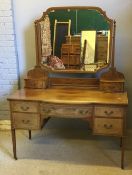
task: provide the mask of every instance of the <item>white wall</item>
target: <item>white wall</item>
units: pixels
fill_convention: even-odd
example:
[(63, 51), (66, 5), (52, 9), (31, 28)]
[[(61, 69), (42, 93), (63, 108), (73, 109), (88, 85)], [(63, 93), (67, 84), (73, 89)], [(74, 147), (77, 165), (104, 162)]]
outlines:
[(98, 6), (105, 10), (106, 11), (108, 16), (111, 18), (115, 19), (117, 23), (116, 38), (116, 67), (125, 74), (126, 79), (126, 83), (128, 91), (129, 103), (129, 118), (128, 122), (130, 127), (132, 127), (132, 117), (131, 119), (132, 111), (132, 90), (131, 92), (132, 87), (132, 83), (131, 79), (132, 71), (131, 61), (132, 57), (132, 6), (132, 0), (96, 0), (68, 0), (64, 1), (60, 0), (39, 0), (35, 1), (31, 0), (24, 0), (20, 1), (18, 0), (14, 0), (15, 25), (17, 38), (17, 46), (19, 59), (21, 78), (23, 81), (23, 75), (25, 75), (28, 69), (29, 69), (35, 65), (35, 46), (34, 25), (33, 23), (35, 19), (39, 18), (42, 14), (48, 7), (59, 6)]
[(15, 37), (13, 21), (12, 1), (13, 0), (0, 0), (0, 119), (7, 119), (9, 116), (9, 106), (7, 100), (8, 95), (18, 88), (18, 84), (17, 67), (17, 55), (16, 50)]

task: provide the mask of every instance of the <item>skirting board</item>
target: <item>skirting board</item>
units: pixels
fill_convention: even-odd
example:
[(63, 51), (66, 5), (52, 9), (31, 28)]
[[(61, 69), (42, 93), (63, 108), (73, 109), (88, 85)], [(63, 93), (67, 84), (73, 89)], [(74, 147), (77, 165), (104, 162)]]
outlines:
[(10, 130), (11, 128), (11, 124), (10, 120), (0, 120), (0, 131)]

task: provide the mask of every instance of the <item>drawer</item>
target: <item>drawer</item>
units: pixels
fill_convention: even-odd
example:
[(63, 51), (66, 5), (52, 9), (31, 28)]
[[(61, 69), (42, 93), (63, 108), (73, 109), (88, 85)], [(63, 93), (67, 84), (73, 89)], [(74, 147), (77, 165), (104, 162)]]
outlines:
[(70, 65), (80, 65), (80, 55), (70, 55), (69, 64)]
[(124, 82), (109, 82), (111, 83), (107, 82), (100, 82), (100, 90), (101, 90), (109, 92), (123, 92), (124, 90)]
[(29, 79), (25, 79), (25, 88), (30, 88), (34, 89), (32, 88), (37, 89), (41, 89), (46, 87), (47, 85), (46, 81), (44, 79), (38, 80), (40, 79), (33, 79), (27, 78)]
[(95, 116), (102, 117), (123, 117), (124, 113), (124, 109), (120, 107), (108, 106), (95, 106)]
[(107, 48), (107, 44), (103, 44), (101, 43), (97, 45), (97, 49), (98, 53), (100, 52), (104, 52), (105, 51), (106, 53), (108, 46)]
[(98, 134), (109, 135), (117, 135), (121, 136), (123, 133), (123, 120), (121, 119), (117, 119), (101, 118), (95, 118), (94, 121), (94, 134)]
[(97, 57), (101, 57), (106, 58), (107, 56), (107, 51), (101, 51), (103, 52), (99, 52), (97, 53)]
[(69, 63), (69, 55), (63, 55), (62, 54), (61, 59), (64, 65), (68, 65)]
[(91, 117), (92, 115), (92, 108), (91, 106), (87, 107), (72, 106), (70, 105), (71, 106), (56, 105), (50, 106), (52, 105), (43, 105), (42, 103), (41, 109), (41, 113), (47, 117), (48, 116), (63, 117), (78, 118)]
[(12, 111), (17, 112), (30, 112), (34, 113), (38, 112), (38, 103), (36, 102), (20, 101), (11, 101), (11, 103)]
[(71, 45), (70, 50), (70, 54), (80, 54), (80, 45)]
[(61, 52), (61, 54), (68, 54), (70, 50), (70, 46), (68, 45), (62, 45)]
[(80, 43), (80, 41), (81, 37), (79, 36), (66, 36), (66, 43)]
[(40, 118), (39, 114), (35, 114), (31, 113), (33, 114), (23, 113), (14, 113), (12, 114), (13, 122), (13, 127), (17, 129), (39, 129), (40, 127)]
[(98, 36), (97, 34), (97, 41), (103, 42), (107, 42), (108, 38), (107, 36)]

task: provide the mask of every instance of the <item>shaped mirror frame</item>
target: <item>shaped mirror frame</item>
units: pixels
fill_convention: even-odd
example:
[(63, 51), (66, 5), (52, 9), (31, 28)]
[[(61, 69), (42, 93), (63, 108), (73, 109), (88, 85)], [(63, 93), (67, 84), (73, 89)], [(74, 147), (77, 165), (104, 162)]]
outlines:
[[(95, 7), (53, 7), (48, 9), (43, 14), (43, 16), (39, 19), (35, 21), (36, 50), (36, 55), (37, 65), (45, 68), (46, 70), (54, 72), (76, 72), (83, 73), (90, 72), (95, 73), (102, 69), (107, 67), (111, 64), (112, 60), (112, 46), (113, 40), (112, 42), (113, 36), (113, 27), (114, 21), (106, 16), (106, 14), (101, 8)], [(92, 44), (93, 49), (90, 49), (91, 45)]]

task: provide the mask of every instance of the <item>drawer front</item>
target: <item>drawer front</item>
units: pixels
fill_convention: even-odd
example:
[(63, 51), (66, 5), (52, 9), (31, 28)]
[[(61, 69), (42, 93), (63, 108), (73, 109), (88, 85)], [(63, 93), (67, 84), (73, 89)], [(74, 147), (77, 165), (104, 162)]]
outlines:
[(120, 107), (116, 107), (110, 106), (112, 107), (106, 106), (95, 106), (95, 116), (102, 117), (123, 117), (124, 111), (124, 109)]
[(68, 54), (70, 49), (70, 46), (68, 45), (62, 45), (61, 52), (61, 54)]
[(118, 82), (114, 83), (116, 82), (113, 83), (109, 82), (111, 83), (104, 82), (100, 82), (100, 90), (102, 90), (110, 92), (123, 92), (124, 90), (124, 83), (122, 82)]
[(70, 54), (80, 54), (80, 45), (71, 45), (70, 50)]
[(80, 65), (80, 56), (76, 55), (70, 55), (69, 62), (70, 65)]
[(46, 83), (44, 79), (42, 80), (26, 79), (25, 80), (25, 88), (33, 88), (38, 89), (45, 88), (47, 84)]
[(63, 55), (62, 54), (61, 59), (64, 65), (68, 65), (69, 63), (69, 55)]
[(35, 114), (21, 113), (14, 113), (12, 114), (13, 120), (13, 127), (17, 129), (39, 129), (40, 127), (40, 118), (39, 114)]
[(94, 121), (94, 134), (98, 134), (109, 135), (117, 135), (121, 136), (123, 133), (123, 120), (121, 119), (117, 119), (101, 118), (95, 118)]
[(92, 108), (91, 106), (87, 107), (70, 106), (54, 105), (53, 106), (47, 105), (42, 105), (41, 108), (41, 112), (44, 116), (48, 116), (63, 117), (78, 118), (91, 117), (92, 115)]
[(36, 102), (20, 101), (12, 101), (11, 103), (12, 111), (17, 112), (31, 112), (35, 113), (38, 112), (38, 103)]

